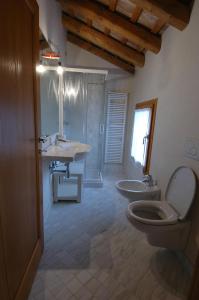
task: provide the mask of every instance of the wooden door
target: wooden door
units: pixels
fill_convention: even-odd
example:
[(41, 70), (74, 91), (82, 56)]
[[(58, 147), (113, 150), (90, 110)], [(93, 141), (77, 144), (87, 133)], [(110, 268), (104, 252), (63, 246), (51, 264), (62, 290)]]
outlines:
[(40, 159), (38, 151), (38, 134), (39, 130), (37, 81), (35, 69), (39, 52), (39, 31), (38, 8), (35, 0), (8, 0), (0, 2), (0, 14), (1, 18), (0, 35), (1, 39), (0, 54), (0, 299), (7, 300), (26, 300), (41, 254), (43, 245), (42, 213), (40, 181)]

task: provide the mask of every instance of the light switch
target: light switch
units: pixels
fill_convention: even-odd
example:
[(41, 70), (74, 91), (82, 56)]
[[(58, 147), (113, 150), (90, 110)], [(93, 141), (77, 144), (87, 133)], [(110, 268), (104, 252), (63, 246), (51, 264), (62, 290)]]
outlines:
[(185, 144), (185, 156), (188, 158), (194, 159), (199, 161), (199, 139), (195, 138), (187, 138)]

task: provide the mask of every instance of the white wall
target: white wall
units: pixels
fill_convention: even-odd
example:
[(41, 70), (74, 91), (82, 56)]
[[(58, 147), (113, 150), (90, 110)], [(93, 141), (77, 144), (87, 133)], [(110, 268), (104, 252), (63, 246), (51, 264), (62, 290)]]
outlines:
[[(125, 168), (129, 177), (134, 178), (139, 178), (143, 173), (133, 165), (130, 156), (130, 148), (132, 128), (132, 113), (135, 103), (158, 97), (158, 103), (157, 114), (151, 164), (151, 172), (154, 177), (158, 179), (158, 183), (164, 192), (170, 176), (174, 169), (180, 165), (189, 165), (199, 177), (199, 162), (186, 158), (184, 154), (184, 147), (186, 138), (192, 137), (199, 138), (199, 40), (198, 36), (199, 20), (199, 0), (196, 0), (193, 10), (190, 23), (183, 32), (170, 28), (163, 35), (162, 49), (158, 55), (151, 54), (147, 54), (145, 67), (137, 71), (133, 79), (129, 80), (122, 84), (124, 90), (129, 89), (131, 102), (129, 108), (127, 141), (125, 159)], [(191, 236), (186, 251), (188, 257), (193, 263), (195, 259), (197, 249), (196, 242), (196, 236), (199, 235), (199, 197), (197, 197), (193, 211), (193, 227)], [(118, 82), (110, 83), (108, 88), (113, 89), (118, 89)]]
[(67, 62), (66, 53), (66, 32), (62, 24), (62, 13), (60, 5), (57, 1), (53, 0), (37, 0), (37, 2), (39, 6), (39, 22), (40, 28), (44, 36), (54, 51), (60, 52), (62, 58), (62, 62), (65, 66)]
[(68, 66), (74, 67), (78, 67), (98, 69), (104, 69), (108, 71), (109, 72), (108, 77), (108, 79), (115, 78), (113, 79), (123, 76), (127, 76), (128, 73), (114, 65), (105, 60), (104, 60), (97, 56), (69, 42), (67, 42), (67, 62)]
[(97, 56), (92, 54), (89, 52), (69, 42), (67, 44), (68, 64), (74, 66), (78, 66), (96, 68), (118, 68)]

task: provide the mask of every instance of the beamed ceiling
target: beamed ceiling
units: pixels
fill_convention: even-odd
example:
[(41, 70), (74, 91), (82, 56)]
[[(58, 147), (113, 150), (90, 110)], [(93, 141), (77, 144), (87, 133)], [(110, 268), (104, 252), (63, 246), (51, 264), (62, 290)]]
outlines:
[(145, 63), (145, 55), (147, 50), (156, 54), (161, 50), (162, 39), (162, 35), (169, 25), (179, 30), (185, 29), (189, 22), (191, 11), (191, 3), (187, 0), (182, 1), (178, 0), (100, 0), (96, 1), (90, 0), (59, 0), (63, 13), (63, 24), (68, 32), (68, 41), (86, 50), (131, 73), (134, 73), (136, 67), (143, 67)]

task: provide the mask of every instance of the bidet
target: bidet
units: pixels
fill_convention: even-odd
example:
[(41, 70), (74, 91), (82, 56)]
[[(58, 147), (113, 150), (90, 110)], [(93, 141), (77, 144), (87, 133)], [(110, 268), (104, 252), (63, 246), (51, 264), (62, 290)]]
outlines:
[(146, 183), (142, 181), (138, 180), (121, 180), (117, 182), (116, 181), (115, 187), (116, 185), (117, 190), (124, 196), (130, 200), (130, 202), (133, 201), (145, 199), (152, 200), (160, 200), (160, 196), (161, 192), (157, 185), (153, 186), (150, 186)]

